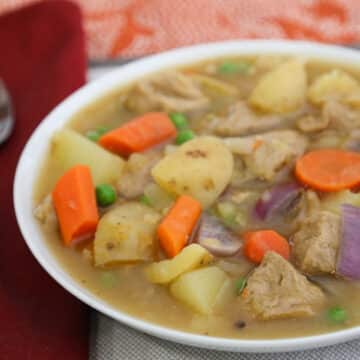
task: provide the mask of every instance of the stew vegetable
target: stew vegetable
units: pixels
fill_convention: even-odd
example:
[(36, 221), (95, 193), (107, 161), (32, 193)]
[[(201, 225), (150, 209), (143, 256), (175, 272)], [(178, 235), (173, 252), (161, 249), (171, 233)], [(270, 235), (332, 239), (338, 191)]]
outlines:
[(358, 70), (340, 65), (284, 56), (260, 56), (216, 59), (188, 67), (164, 71), (139, 80), (126, 88), (117, 90), (78, 112), (64, 129), (59, 130), (54, 136), (35, 190), (34, 216), (38, 219), (48, 245), (67, 271), (95, 295), (119, 309), (142, 319), (194, 333), (235, 338), (279, 338), (328, 332), (360, 324), (360, 193), (360, 77)]

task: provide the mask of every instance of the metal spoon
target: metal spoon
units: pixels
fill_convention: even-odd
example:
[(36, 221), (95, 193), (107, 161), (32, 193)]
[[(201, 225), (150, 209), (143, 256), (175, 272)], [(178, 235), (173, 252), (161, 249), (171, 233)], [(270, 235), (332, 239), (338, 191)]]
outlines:
[(12, 132), (14, 127), (14, 114), (9, 93), (8, 92), (3, 81), (0, 78), (0, 144), (4, 143), (8, 139)]

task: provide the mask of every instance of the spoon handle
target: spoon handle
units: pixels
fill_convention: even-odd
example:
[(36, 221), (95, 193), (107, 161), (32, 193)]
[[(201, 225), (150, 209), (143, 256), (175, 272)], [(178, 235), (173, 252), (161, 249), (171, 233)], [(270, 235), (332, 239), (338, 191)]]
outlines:
[(14, 114), (13, 110), (10, 96), (3, 81), (0, 78), (0, 144), (4, 143), (8, 139), (11, 134), (14, 127)]

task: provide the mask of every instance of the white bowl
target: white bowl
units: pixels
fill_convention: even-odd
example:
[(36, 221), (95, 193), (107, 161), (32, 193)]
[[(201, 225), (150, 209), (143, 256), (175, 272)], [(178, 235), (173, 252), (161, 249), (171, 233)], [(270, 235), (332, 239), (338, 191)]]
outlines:
[(41, 123), (34, 132), (24, 148), (17, 167), (14, 185), (14, 201), (17, 220), (25, 240), (33, 254), (46, 271), (61, 285), (79, 299), (93, 308), (129, 326), (155, 336), (180, 343), (206, 348), (228, 351), (245, 352), (274, 352), (299, 350), (335, 344), (360, 337), (360, 326), (344, 330), (312, 336), (267, 340), (247, 340), (212, 337), (183, 332), (156, 325), (131, 316), (115, 308), (98, 298), (70, 276), (62, 267), (46, 245), (43, 235), (32, 213), (32, 195), (39, 168), (49, 147), (50, 140), (54, 132), (61, 127), (80, 109), (91, 103), (114, 88), (127, 84), (145, 75), (162, 69), (227, 55), (270, 54), (286, 54), (302, 56), (356, 65), (360, 62), (360, 52), (335, 46), (329, 46), (313, 43), (304, 42), (260, 40), (261, 41), (234, 41), (194, 46), (170, 51), (149, 57), (124, 66), (81, 88), (55, 108)]

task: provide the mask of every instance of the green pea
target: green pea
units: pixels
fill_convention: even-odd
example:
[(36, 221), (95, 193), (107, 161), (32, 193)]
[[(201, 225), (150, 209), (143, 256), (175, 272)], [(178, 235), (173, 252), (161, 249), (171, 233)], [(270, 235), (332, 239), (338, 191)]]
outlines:
[(100, 280), (102, 284), (105, 288), (112, 288), (116, 286), (117, 282), (118, 279), (116, 274), (112, 272), (108, 271), (109, 272), (102, 272), (100, 276)]
[(101, 184), (96, 187), (96, 197), (98, 205), (104, 207), (104, 206), (108, 206), (112, 204), (116, 201), (116, 192), (113, 186), (106, 184)]
[(101, 136), (108, 132), (109, 130), (108, 128), (104, 127), (99, 127), (96, 129), (87, 131), (86, 133), (86, 137), (90, 140), (96, 142), (98, 142)]
[(187, 118), (184, 114), (180, 113), (171, 113), (169, 116), (172, 121), (177, 129), (179, 130), (183, 130), (187, 128), (188, 126), (188, 122)]
[(249, 63), (245, 62), (234, 63), (230, 62), (225, 62), (221, 64), (220, 64), (218, 69), (219, 73), (224, 74), (228, 74), (241, 73), (245, 74), (249, 71), (251, 66)]
[(152, 202), (149, 197), (144, 194), (140, 197), (140, 202), (143, 204), (151, 207), (152, 206)]
[(335, 306), (335, 307), (330, 308), (327, 313), (328, 317), (332, 322), (337, 323), (343, 323), (347, 318), (347, 314), (346, 310), (339, 306)]
[(100, 135), (104, 135), (105, 133), (109, 132), (110, 129), (107, 127), (99, 127), (98, 126), (97, 131)]
[(90, 140), (94, 142), (98, 142), (98, 141), (101, 136), (96, 130), (88, 130), (90, 131), (86, 132), (86, 137)]
[(240, 277), (242, 278), (237, 279), (235, 284), (236, 290), (236, 292), (239, 296), (245, 288), (247, 284), (247, 282), (246, 278)]
[(195, 136), (195, 134), (190, 130), (183, 130), (179, 132), (175, 140), (176, 144), (180, 145), (194, 138)]

